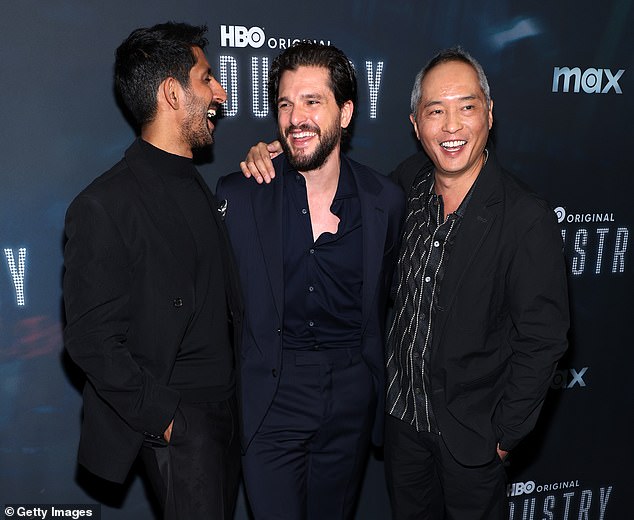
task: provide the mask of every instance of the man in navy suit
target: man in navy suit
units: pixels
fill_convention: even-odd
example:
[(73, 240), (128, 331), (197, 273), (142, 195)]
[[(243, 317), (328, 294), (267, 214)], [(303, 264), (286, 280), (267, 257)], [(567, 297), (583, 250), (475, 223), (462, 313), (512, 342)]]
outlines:
[(384, 318), (404, 210), (404, 192), (386, 178), (341, 154), (341, 141), (353, 117), (356, 82), (354, 70), (346, 56), (334, 47), (302, 42), (278, 55), (269, 72), (269, 96), (277, 117), (279, 135), (285, 153), (274, 160), (276, 180), (262, 187), (237, 173), (219, 180), (217, 198), (226, 200), (226, 222), (239, 267), (245, 305), (241, 367), (243, 426), (243, 467), (248, 497), (257, 520), (282, 519), (334, 520), (352, 517), (370, 441), (381, 442), (384, 410)]

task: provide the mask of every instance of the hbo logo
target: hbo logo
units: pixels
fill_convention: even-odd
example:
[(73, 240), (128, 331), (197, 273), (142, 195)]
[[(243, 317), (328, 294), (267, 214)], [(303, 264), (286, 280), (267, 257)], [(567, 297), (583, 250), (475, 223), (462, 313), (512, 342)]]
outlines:
[(249, 46), (256, 48), (260, 48), (265, 42), (265, 33), (261, 28), (257, 27), (247, 28), (243, 26), (229, 26), (221, 25), (220, 43), (222, 47), (234, 47), (243, 48)]
[(526, 482), (517, 482), (509, 485), (508, 488), (508, 493), (507, 491), (508, 496), (518, 496), (524, 494), (529, 494), (535, 491), (536, 486), (534, 481), (528, 481)]

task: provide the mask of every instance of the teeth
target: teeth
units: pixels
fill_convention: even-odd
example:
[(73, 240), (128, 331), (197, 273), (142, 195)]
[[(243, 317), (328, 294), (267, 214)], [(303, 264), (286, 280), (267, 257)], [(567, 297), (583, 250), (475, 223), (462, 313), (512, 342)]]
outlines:
[(297, 139), (302, 138), (315, 136), (317, 134), (314, 132), (300, 132), (296, 133), (293, 133), (292, 136)]
[(466, 144), (466, 140), (456, 140), (454, 141), (448, 141), (440, 143), (440, 147), (441, 146), (445, 148), (456, 148), (460, 146), (462, 146)]
[(209, 109), (207, 112), (207, 118), (210, 119), (215, 117), (216, 115), (216, 110), (214, 109)]

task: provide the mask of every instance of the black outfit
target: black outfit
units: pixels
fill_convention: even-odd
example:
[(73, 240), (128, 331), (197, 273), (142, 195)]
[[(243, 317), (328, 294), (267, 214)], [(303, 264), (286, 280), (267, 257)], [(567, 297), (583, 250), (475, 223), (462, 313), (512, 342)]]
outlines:
[[(430, 190), (430, 163), (422, 152), (402, 163), (392, 176), (408, 193), (408, 211), (402, 243), (397, 272), (398, 285), (393, 327), (388, 346), (388, 383), (386, 435), (386, 468), (395, 519), (437, 517), (439, 505), (448, 519), (501, 519), (507, 517), (504, 470), (495, 448), (511, 451), (534, 427), (559, 358), (566, 351), (569, 320), (566, 273), (561, 238), (553, 211), (498, 165), (494, 152), (490, 154), (469, 194), (456, 213), (439, 223), (438, 210)], [(444, 247), (443, 240), (447, 239), (446, 257), (439, 259), (435, 254)], [(422, 298), (425, 305), (410, 305), (411, 298)], [(425, 270), (426, 263), (437, 263), (435, 272)], [(445, 225), (458, 225), (459, 229), (443, 231)]]
[[(65, 348), (87, 376), (79, 462), (92, 472), (106, 479), (122, 482), (143, 445), (143, 459), (168, 518), (193, 518), (209, 515), (215, 518), (231, 518), (239, 476), (239, 438), (236, 398), (235, 353), (238, 346), (242, 313), (238, 281), (226, 233), (215, 199), (189, 159), (168, 154), (139, 139), (126, 152), (125, 158), (78, 195), (67, 211), (64, 289), (67, 323), (65, 330)], [(174, 423), (171, 443), (164, 443), (163, 433), (173, 418)], [(201, 497), (191, 498), (204, 488)]]

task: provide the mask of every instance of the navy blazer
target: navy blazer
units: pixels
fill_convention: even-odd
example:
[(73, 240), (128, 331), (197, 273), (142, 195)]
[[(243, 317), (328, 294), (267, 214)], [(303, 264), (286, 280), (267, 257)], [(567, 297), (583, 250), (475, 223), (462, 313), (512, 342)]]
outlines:
[[(562, 239), (553, 210), (501, 167), (491, 152), (477, 180), (446, 268), (436, 308), (436, 317), (432, 331), (431, 362), (432, 405), (445, 443), (455, 458), (465, 465), (482, 465), (494, 459), (497, 443), (503, 450), (510, 450), (533, 429), (552, 379), (557, 362), (566, 350), (569, 324), (569, 307)], [(431, 166), (428, 157), (422, 151), (403, 162), (391, 176), (409, 193), (418, 172)]]
[[(194, 256), (183, 253), (195, 249), (195, 243), (184, 218), (160, 177), (143, 158), (139, 143), (135, 141), (125, 153), (125, 158), (93, 182), (74, 199), (67, 212), (65, 230), (67, 238), (64, 254), (64, 297), (66, 313), (65, 346), (72, 359), (86, 374), (82, 425), (78, 462), (92, 472), (108, 480), (124, 482), (146, 435), (161, 437), (172, 419), (180, 399), (178, 392), (168, 387), (168, 383), (178, 350), (195, 308)], [(219, 237), (226, 275), (226, 291), (216, 297), (228, 299), (228, 309), (235, 323), (234, 345), (239, 345), (242, 311), (238, 278), (225, 229), (218, 212), (213, 212), (220, 230)], [(210, 190), (204, 189), (211, 208), (216, 208), (217, 204)]]
[[(273, 161), (277, 175), (270, 184), (260, 185), (238, 172), (219, 179), (216, 196), (227, 201), (226, 222), (236, 258), (243, 290), (245, 309), (241, 362), (241, 386), (243, 421), (243, 447), (245, 451), (260, 425), (276, 393), (281, 369), (282, 337), (284, 314), (284, 277), (283, 268), (282, 203), (283, 199), (282, 162), (286, 160), (282, 154)], [(404, 193), (390, 179), (342, 155), (341, 160), (347, 162), (351, 169), (358, 191), (361, 208), (363, 243), (362, 336), (362, 355), (374, 379), (377, 402), (372, 438), (376, 444), (382, 442), (384, 406), (384, 339), (386, 307), (394, 268), (398, 253), (400, 229), (404, 214)]]

